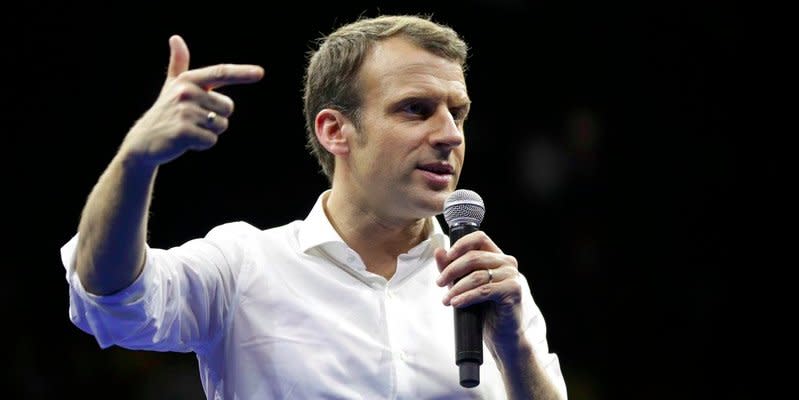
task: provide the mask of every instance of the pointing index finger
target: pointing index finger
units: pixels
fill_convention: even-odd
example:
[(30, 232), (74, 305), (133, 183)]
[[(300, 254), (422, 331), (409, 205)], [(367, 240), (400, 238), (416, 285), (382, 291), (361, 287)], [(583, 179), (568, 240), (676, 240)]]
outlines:
[(253, 83), (262, 79), (264, 72), (263, 68), (257, 65), (243, 64), (219, 64), (212, 66), (206, 67), (188, 71), (183, 74), (185, 78), (208, 90), (230, 85)]

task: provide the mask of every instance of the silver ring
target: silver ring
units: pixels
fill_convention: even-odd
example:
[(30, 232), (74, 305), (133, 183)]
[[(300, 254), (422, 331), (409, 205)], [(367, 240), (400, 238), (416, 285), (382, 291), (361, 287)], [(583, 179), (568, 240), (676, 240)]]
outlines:
[(494, 282), (493, 281), (493, 273), (491, 269), (486, 269), (486, 270), (488, 273), (488, 283)]
[(214, 123), (216, 118), (217, 118), (217, 114), (213, 111), (211, 111), (207, 114), (206, 118), (206, 122), (209, 124), (213, 124)]

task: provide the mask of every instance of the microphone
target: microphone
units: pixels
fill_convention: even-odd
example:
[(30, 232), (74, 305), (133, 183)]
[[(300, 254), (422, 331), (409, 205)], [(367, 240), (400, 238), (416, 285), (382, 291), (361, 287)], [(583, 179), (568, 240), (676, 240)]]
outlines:
[[(468, 388), (476, 387), (480, 381), (480, 366), (483, 361), (483, 338), (482, 338), (485, 303), (481, 303), (462, 308), (454, 308), (455, 341), (456, 349), (456, 364), (459, 368), (461, 386)], [(476, 193), (470, 190), (460, 189), (450, 194), (444, 202), (444, 217), (449, 229), (451, 245), (464, 236), (479, 229), (485, 213), (485, 208), (482, 198)]]

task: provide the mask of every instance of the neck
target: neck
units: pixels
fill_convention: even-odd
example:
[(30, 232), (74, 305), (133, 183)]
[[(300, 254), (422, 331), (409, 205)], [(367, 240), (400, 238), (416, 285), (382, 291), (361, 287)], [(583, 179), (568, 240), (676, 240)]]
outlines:
[(325, 212), (333, 227), (347, 244), (351, 248), (359, 254), (366, 265), (367, 270), (390, 279), (396, 269), (396, 260), (399, 255), (405, 253), (427, 238), (432, 228), (430, 218), (412, 219), (398, 218), (383, 214), (378, 210), (357, 199), (351, 198), (333, 189), (323, 201)]

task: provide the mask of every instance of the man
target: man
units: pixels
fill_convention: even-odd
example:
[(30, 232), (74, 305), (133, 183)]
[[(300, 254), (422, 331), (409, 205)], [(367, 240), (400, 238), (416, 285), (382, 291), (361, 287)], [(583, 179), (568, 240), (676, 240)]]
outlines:
[[(155, 177), (160, 166), (188, 151), (212, 148), (234, 109), (232, 100), (213, 89), (260, 80), (264, 70), (254, 65), (221, 65), (189, 70), (189, 51), (180, 36), (170, 38), (171, 53), (166, 82), (156, 102), (134, 125), (86, 201), (76, 236), (61, 249), (70, 289), (70, 315), (75, 325), (96, 336), (100, 346), (196, 353), (207, 399), (309, 399), (460, 398), (565, 399), (567, 394), (556, 354), (549, 353), (545, 324), (513, 256), (505, 255), (482, 231), (467, 235), (451, 246), (435, 217), (456, 185), (465, 159), (464, 124), (470, 105), (464, 75), (467, 45), (449, 28), (416, 16), (385, 16), (347, 24), (327, 37), (308, 63), (305, 100), (309, 145), (332, 183), (305, 219), (264, 231), (241, 221), (215, 227), (205, 237), (168, 250), (151, 248), (146, 244), (147, 214)], [(485, 358), (479, 387), (461, 388), (454, 363), (453, 308), (484, 302), (490, 304), (485, 323)]]

